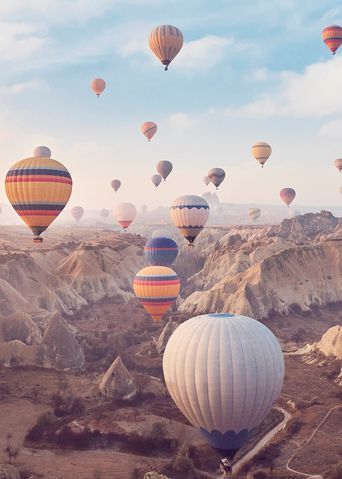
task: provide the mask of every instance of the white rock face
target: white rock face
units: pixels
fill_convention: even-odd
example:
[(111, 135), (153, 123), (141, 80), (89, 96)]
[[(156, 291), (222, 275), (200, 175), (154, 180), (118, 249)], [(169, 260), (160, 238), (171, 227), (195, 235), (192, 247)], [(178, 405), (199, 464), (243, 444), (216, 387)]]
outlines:
[(179, 325), (175, 322), (169, 321), (163, 329), (157, 341), (157, 345), (156, 345), (158, 353), (160, 354), (164, 352), (166, 346), (169, 339), (178, 326)]
[[(288, 314), (295, 308), (306, 312), (313, 306), (324, 306), (330, 303), (342, 301), (342, 239), (328, 241), (310, 246), (306, 245), (291, 247), (282, 250), (284, 245), (278, 242), (281, 251), (272, 254), (272, 249), (268, 248), (271, 255), (254, 264), (241, 273), (233, 274), (228, 274), (215, 284), (214, 273), (222, 270), (221, 260), (211, 256), (212, 264), (206, 263), (203, 271), (194, 277), (195, 285), (202, 284), (200, 289), (189, 296), (180, 306), (180, 311), (189, 314), (199, 314), (209, 312), (229, 312), (253, 317), (257, 319), (267, 318), (272, 312)], [(207, 276), (209, 289), (205, 291), (205, 276)]]
[(323, 335), (320, 341), (306, 346), (303, 350), (303, 352), (308, 353), (312, 352), (321, 353), (328, 357), (331, 357), (342, 360), (342, 326), (336, 324), (336, 326), (329, 328)]

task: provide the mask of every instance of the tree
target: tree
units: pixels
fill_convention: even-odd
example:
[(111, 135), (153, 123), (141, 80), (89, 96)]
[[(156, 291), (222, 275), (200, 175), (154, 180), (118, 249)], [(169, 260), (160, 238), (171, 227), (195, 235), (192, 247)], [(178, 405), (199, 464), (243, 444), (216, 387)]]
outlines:
[(7, 436), (7, 443), (5, 448), (4, 451), (8, 458), (8, 464), (12, 464), (13, 459), (15, 459), (18, 455), (20, 451), (19, 447), (18, 446), (14, 446), (12, 442), (12, 435), (9, 433)]
[(147, 387), (150, 383), (151, 380), (149, 376), (145, 374), (139, 373), (135, 373), (134, 377), (137, 389), (137, 391), (139, 395), (143, 395), (143, 394)]
[(187, 443), (183, 442), (181, 446), (179, 448), (174, 458), (172, 463), (172, 467), (175, 472), (187, 474), (193, 472), (194, 468), (194, 467), (193, 463), (189, 455), (189, 447)]

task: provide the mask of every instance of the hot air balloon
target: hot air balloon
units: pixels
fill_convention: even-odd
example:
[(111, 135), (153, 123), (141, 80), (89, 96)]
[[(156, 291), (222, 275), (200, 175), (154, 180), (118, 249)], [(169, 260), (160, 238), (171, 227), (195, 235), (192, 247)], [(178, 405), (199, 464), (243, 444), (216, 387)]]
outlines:
[(256, 221), (260, 216), (261, 212), (260, 208), (249, 208), (248, 213), (249, 218), (253, 221)]
[(121, 186), (121, 181), (117, 179), (113, 179), (115, 180), (112, 180), (111, 185), (115, 192), (119, 191), (118, 190)]
[(29, 227), (34, 235), (34, 242), (42, 242), (43, 240), (40, 236), (56, 218), (65, 207), (70, 197), (72, 189), (72, 180), (70, 174), (63, 164), (53, 159), (45, 157), (30, 157), (22, 160), (16, 163), (11, 167), (6, 176), (5, 185), (6, 193), (10, 202), (15, 210), (22, 219)]
[(163, 179), (165, 181), (171, 172), (173, 168), (173, 166), (171, 162), (167, 160), (162, 160), (157, 163), (156, 168), (157, 171)]
[(141, 131), (143, 134), (148, 140), (149, 143), (150, 141), (156, 133), (157, 131), (157, 127), (156, 123), (152, 122), (145, 122), (140, 126)]
[(280, 197), (284, 203), (288, 206), (290, 205), (294, 198), (295, 198), (296, 194), (295, 190), (291, 188), (283, 188), (280, 192)]
[(168, 25), (160, 25), (153, 30), (150, 35), (149, 41), (149, 45), (152, 51), (165, 67), (165, 71), (168, 70), (168, 67), (172, 60), (174, 59), (181, 49), (183, 45), (183, 36), (181, 31), (176, 27)]
[(154, 186), (158, 187), (159, 185), (162, 181), (162, 177), (158, 174), (154, 174), (153, 176), (152, 174), (151, 180), (154, 185)]
[(326, 45), (331, 51), (334, 56), (336, 52), (339, 47), (342, 43), (342, 27), (336, 25), (332, 25), (323, 29), (322, 34), (323, 40)]
[(191, 246), (207, 222), (209, 215), (209, 206), (206, 200), (200, 197), (193, 195), (186, 195), (178, 198), (174, 201), (170, 209), (171, 220), (185, 238), (186, 238)]
[(147, 205), (143, 204), (141, 207), (141, 213), (144, 215), (147, 211)]
[(71, 210), (71, 214), (74, 219), (78, 222), (80, 221), (84, 214), (84, 209), (80, 206), (74, 206)]
[(51, 158), (51, 149), (45, 146), (39, 146), (35, 148), (33, 152), (33, 157), (47, 158)]
[(105, 90), (106, 86), (106, 82), (102, 79), (101, 78), (97, 78), (91, 81), (91, 88), (96, 95), (98, 97), (99, 97), (101, 93)]
[(180, 282), (176, 273), (170, 268), (163, 266), (149, 266), (139, 271), (134, 279), (133, 286), (135, 294), (154, 321), (160, 321), (172, 304), (176, 301), (180, 288)]
[(210, 180), (209, 176), (204, 176), (203, 180), (204, 184), (208, 186), (211, 180)]
[(259, 142), (254, 145), (253, 145), (251, 150), (253, 155), (255, 158), (261, 165), (263, 167), (265, 163), (268, 159), (272, 152), (272, 148), (271, 147), (268, 143), (264, 142)]
[(114, 216), (116, 219), (117, 223), (121, 225), (125, 232), (128, 227), (134, 220), (137, 214), (137, 212), (136, 208), (133, 204), (129, 203), (121, 203), (116, 206), (116, 207), (114, 211)]
[(111, 212), (107, 209), (101, 209), (100, 214), (101, 217), (105, 219), (108, 218), (108, 217), (110, 213)]
[(342, 159), (336, 159), (334, 163), (337, 169), (341, 172), (342, 170)]
[(167, 344), (163, 359), (163, 369), (166, 386), (174, 402), (191, 424), (198, 429), (208, 443), (230, 462), (247, 439), (251, 431), (263, 421), (270, 411), (282, 388), (284, 377), (284, 360), (280, 345), (271, 331), (261, 323), (244, 315), (224, 314), (209, 314), (192, 318), (181, 324), (172, 335)]
[(164, 237), (156, 237), (149, 240), (146, 244), (144, 249), (145, 253), (147, 259), (151, 265), (166, 266), (171, 266), (177, 258), (178, 252), (178, 247), (176, 242), (170, 238)]
[(216, 188), (217, 190), (219, 186), (223, 181), (225, 177), (225, 172), (223, 169), (219, 168), (212, 168), (208, 173), (208, 177), (209, 177), (211, 182), (213, 183)]

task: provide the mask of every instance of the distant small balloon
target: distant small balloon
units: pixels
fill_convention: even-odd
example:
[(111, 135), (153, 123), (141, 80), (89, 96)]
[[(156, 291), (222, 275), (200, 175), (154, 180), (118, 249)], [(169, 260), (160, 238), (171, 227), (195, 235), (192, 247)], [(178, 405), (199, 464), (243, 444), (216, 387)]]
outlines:
[(203, 181), (206, 186), (208, 186), (211, 180), (210, 180), (209, 176), (204, 176)]
[(156, 168), (157, 171), (163, 179), (165, 181), (171, 172), (173, 168), (173, 166), (171, 162), (167, 160), (162, 160), (157, 163)]
[(162, 181), (162, 177), (158, 174), (154, 174), (151, 178), (151, 180), (155, 187), (158, 187), (159, 185)]
[(47, 158), (51, 158), (51, 150), (46, 146), (39, 146), (35, 148), (33, 152), (33, 157)]
[(217, 190), (219, 186), (222, 183), (225, 178), (225, 172), (223, 169), (219, 168), (212, 168), (208, 173), (208, 177), (209, 177), (211, 182), (213, 183), (216, 188)]
[(140, 128), (142, 133), (148, 140), (149, 143), (150, 141), (156, 133), (157, 131), (157, 124), (153, 122), (144, 122), (141, 126)]
[(110, 213), (111, 212), (107, 209), (101, 209), (100, 214), (101, 217), (105, 219), (105, 218), (109, 218), (108, 217)]
[(263, 167), (266, 162), (270, 156), (272, 152), (272, 148), (271, 147), (268, 143), (264, 142), (259, 142), (252, 146), (252, 153), (255, 158), (260, 164)]
[(106, 82), (102, 79), (101, 78), (97, 78), (91, 81), (91, 88), (96, 95), (98, 97), (99, 97), (101, 93), (105, 90), (106, 86)]
[(121, 181), (117, 179), (113, 179), (115, 180), (112, 180), (111, 185), (115, 192), (117, 192), (121, 186)]
[(74, 219), (78, 222), (80, 221), (84, 214), (84, 209), (80, 206), (74, 206), (71, 210), (71, 214)]
[(332, 25), (323, 29), (322, 34), (323, 40), (327, 47), (329, 48), (334, 56), (336, 52), (339, 47), (342, 43), (342, 27), (341, 27), (337, 25)]
[(337, 169), (341, 172), (342, 170), (342, 159), (336, 159), (334, 163)]
[(249, 218), (253, 221), (256, 221), (260, 216), (261, 212), (260, 208), (249, 208), (248, 213)]
[(283, 188), (280, 192), (280, 197), (284, 203), (288, 206), (289, 206), (294, 199), (296, 195), (296, 193), (294, 189), (290, 188)]
[(137, 211), (135, 206), (131, 203), (119, 203), (114, 210), (114, 216), (116, 219), (117, 223), (121, 225), (125, 232), (128, 227), (134, 220), (137, 214)]

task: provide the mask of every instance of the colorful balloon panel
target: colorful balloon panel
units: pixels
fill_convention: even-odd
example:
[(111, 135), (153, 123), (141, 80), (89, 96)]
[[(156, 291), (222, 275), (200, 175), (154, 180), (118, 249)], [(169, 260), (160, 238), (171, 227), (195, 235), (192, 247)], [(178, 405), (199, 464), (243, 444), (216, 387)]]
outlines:
[(284, 379), (284, 360), (282, 351), (277, 339), (269, 329), (261, 323), (253, 319), (239, 315), (223, 314), (209, 314), (192, 318), (181, 324), (172, 335), (167, 344), (163, 359), (163, 369), (166, 386), (174, 402), (191, 424), (199, 430), (212, 447), (225, 451), (228, 457), (232, 457), (248, 438), (250, 432), (264, 420), (281, 391)]
[(156, 237), (149, 240), (146, 244), (144, 249), (147, 259), (151, 265), (169, 266), (173, 264), (177, 257), (178, 253), (178, 247), (176, 242), (170, 238), (164, 237)]
[(153, 30), (150, 35), (149, 41), (149, 45), (152, 51), (160, 61), (165, 67), (165, 70), (168, 70), (169, 65), (179, 52), (183, 45), (183, 36), (181, 31), (177, 27), (169, 25), (160, 25)]
[(205, 225), (209, 217), (209, 205), (203, 198), (193, 195), (186, 195), (178, 198), (174, 201), (170, 209), (171, 220), (181, 233), (187, 240), (191, 244), (192, 244)]
[(258, 142), (254, 145), (253, 145), (251, 150), (253, 155), (255, 158), (261, 165), (263, 167), (265, 163), (268, 159), (272, 152), (272, 148), (271, 147), (268, 143), (264, 142)]
[(180, 290), (180, 282), (176, 273), (170, 268), (163, 266), (149, 266), (139, 271), (134, 279), (133, 288), (136, 295), (145, 309), (150, 315), (154, 321), (160, 321), (170, 307), (176, 300)]
[(9, 200), (15, 210), (21, 218), (29, 227), (35, 236), (37, 241), (43, 241), (39, 236), (55, 219), (59, 215), (66, 205), (70, 197), (72, 190), (72, 179), (67, 169), (59, 162), (50, 158), (44, 158), (32, 157), (20, 161), (14, 164), (7, 173), (5, 181), (5, 189)]
[(342, 43), (342, 27), (341, 27), (337, 25), (332, 25), (323, 29), (322, 34), (323, 40), (326, 45), (331, 51), (333, 55), (334, 55), (339, 47)]
[(144, 122), (141, 126), (141, 131), (143, 134), (148, 140), (150, 143), (150, 141), (156, 133), (157, 131), (157, 124), (153, 122)]
[(296, 195), (296, 193), (294, 189), (290, 188), (283, 188), (280, 192), (280, 197), (284, 203), (288, 206), (289, 206), (294, 199)]

